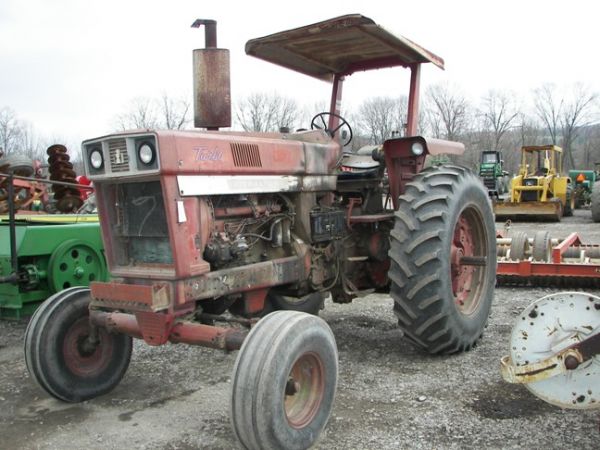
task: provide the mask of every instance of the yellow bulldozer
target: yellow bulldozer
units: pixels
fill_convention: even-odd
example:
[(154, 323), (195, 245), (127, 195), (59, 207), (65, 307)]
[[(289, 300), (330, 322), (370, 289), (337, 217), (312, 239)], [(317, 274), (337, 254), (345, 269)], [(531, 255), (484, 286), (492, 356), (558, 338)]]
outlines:
[(542, 146), (522, 146), (521, 151), (521, 162), (519, 173), (511, 181), (509, 197), (503, 201), (494, 202), (494, 210), (497, 220), (513, 219), (542, 219), (559, 221), (563, 216), (572, 216), (574, 207), (571, 179), (567, 176), (562, 175), (562, 148), (555, 145), (546, 145)]

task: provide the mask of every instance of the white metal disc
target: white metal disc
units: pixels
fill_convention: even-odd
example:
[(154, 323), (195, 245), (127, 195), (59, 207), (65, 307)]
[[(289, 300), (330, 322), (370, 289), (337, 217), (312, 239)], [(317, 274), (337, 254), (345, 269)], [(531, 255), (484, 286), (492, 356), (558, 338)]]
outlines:
[[(581, 292), (562, 292), (541, 298), (529, 305), (519, 316), (512, 331), (510, 345), (513, 364), (517, 366), (534, 363), (548, 358), (560, 351), (595, 334), (600, 332), (600, 297)], [(547, 379), (526, 384), (527, 388), (540, 398), (559, 407), (575, 409), (587, 409), (600, 407), (600, 356), (596, 356), (583, 363), (577, 369)]]

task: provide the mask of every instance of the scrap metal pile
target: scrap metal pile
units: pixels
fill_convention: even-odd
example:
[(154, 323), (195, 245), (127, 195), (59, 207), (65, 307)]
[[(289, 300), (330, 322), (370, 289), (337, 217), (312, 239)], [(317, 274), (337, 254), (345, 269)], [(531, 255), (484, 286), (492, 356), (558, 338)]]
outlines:
[(90, 181), (84, 176), (77, 176), (65, 145), (56, 144), (49, 147), (46, 152), (48, 156), (47, 164), (19, 154), (8, 154), (0, 158), (0, 215), (9, 213), (11, 198), (16, 212), (51, 213), (77, 213), (93, 190), (90, 185)]

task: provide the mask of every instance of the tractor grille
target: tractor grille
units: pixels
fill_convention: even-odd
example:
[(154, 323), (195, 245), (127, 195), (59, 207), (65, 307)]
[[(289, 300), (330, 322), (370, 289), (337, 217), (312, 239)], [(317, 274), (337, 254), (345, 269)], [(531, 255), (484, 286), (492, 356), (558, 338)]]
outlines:
[(493, 190), (496, 188), (496, 182), (495, 178), (488, 178), (484, 179), (484, 184), (488, 189)]
[(111, 168), (112, 172), (124, 172), (129, 170), (129, 157), (127, 152), (127, 148), (125, 139), (115, 139), (108, 142), (109, 149), (109, 153)]
[(262, 167), (258, 145), (254, 144), (238, 143), (231, 143), (231, 148), (234, 164), (234, 166), (239, 167)]

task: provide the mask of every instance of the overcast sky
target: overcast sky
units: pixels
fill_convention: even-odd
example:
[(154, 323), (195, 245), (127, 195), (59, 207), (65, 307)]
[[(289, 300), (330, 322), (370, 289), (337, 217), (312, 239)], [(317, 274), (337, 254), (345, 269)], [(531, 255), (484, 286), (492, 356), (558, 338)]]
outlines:
[[(305, 103), (328, 100), (329, 87), (326, 83), (293, 73), (245, 55), (244, 44), (249, 39), (351, 13), (366, 15), (393, 33), (403, 35), (445, 59), (447, 68), (444, 72), (429, 64), (423, 69), (422, 86), (445, 80), (460, 84), (468, 96), (475, 100), (489, 88), (513, 89), (524, 99), (533, 88), (547, 82), (564, 83), (583, 82), (600, 91), (600, 59), (597, 55), (600, 38), (600, 4), (594, 1), (572, 0), (469, 1), (463, 0), (371, 1), (226, 1), (174, 0), (170, 1), (114, 0), (0, 0), (0, 106), (13, 108), (20, 118), (29, 121), (40, 134), (79, 140), (104, 134), (114, 129), (114, 116), (123, 112), (134, 97), (191, 96), (192, 75), (191, 60), (192, 49), (204, 47), (204, 32), (189, 27), (196, 18), (215, 19), (218, 23), (218, 46), (231, 49), (232, 95), (234, 100), (255, 91), (277, 91)], [(401, 68), (353, 75), (344, 88), (346, 106), (356, 107), (368, 96), (406, 94), (407, 78)]]

